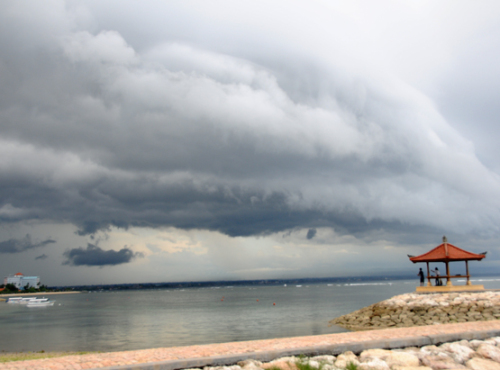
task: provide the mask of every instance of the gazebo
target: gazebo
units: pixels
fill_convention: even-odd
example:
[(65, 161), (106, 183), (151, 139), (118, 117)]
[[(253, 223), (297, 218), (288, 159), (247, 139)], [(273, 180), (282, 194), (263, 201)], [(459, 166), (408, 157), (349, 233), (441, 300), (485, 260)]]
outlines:
[[(471, 285), (468, 265), (468, 261), (475, 260), (479, 261), (485, 258), (487, 252), (477, 254), (463, 250), (447, 242), (445, 235), (443, 238), (443, 243), (430, 251), (419, 256), (414, 256), (408, 255), (409, 259), (414, 263), (422, 262), (426, 262), (427, 266), (427, 287), (417, 287), (417, 291), (434, 291), (473, 290), (483, 290), (485, 286), (479, 285)], [(431, 262), (444, 262), (446, 266), (446, 275), (440, 275), (439, 278), (446, 278), (446, 286), (432, 286), (431, 279), (436, 278), (436, 276), (430, 276), (429, 263)], [(465, 261), (466, 275), (450, 275), (449, 266), (449, 262), (455, 262), (458, 261)], [(463, 278), (466, 277), (466, 286), (453, 286), (451, 280), (453, 278)]]

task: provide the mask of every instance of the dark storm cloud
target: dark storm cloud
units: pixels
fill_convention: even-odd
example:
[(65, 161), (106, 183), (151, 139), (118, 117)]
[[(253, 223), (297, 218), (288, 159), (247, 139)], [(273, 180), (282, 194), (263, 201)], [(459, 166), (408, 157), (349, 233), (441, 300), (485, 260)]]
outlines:
[(29, 233), (22, 239), (11, 239), (1, 242), (0, 243), (0, 253), (20, 253), (29, 250), (43, 247), (57, 242), (55, 240), (49, 239), (39, 242), (33, 242)]
[[(324, 44), (317, 50), (308, 49), (317, 41), (313, 32), (302, 45), (271, 32), (261, 44), (253, 33), (238, 31), (238, 42), (231, 41), (232, 32), (212, 33), (213, 25), (208, 18), (199, 19), (181, 6), (160, 9), (156, 13), (185, 19), (174, 33), (162, 15), (150, 20), (164, 30), (146, 39), (137, 38), (141, 22), (127, 22), (132, 13), (116, 19), (110, 5), (55, 2), (49, 7), (39, 5), (28, 14), (41, 14), (29, 19), (21, 1), (6, 5), (0, 16), (0, 219), (4, 223), (28, 220), (51, 220), (76, 224), (80, 236), (115, 227), (125, 228), (133, 226), (215, 230), (231, 236), (259, 235), (297, 228), (333, 227), (336, 231), (364, 236), (370, 232), (403, 233), (409, 241), (423, 229), (439, 235), (447, 230), (497, 236), (500, 217), (500, 180), (476, 158), (473, 144), (456, 132), (435, 108), (432, 101), (400, 79), (359, 63), (370, 58), (361, 58), (341, 42), (332, 42), (332, 56), (324, 54)], [(69, 251), (67, 264), (108, 253), (118, 261), (133, 256), (131, 251), (106, 253), (96, 246)], [(199, 30), (210, 30), (202, 40), (190, 33), (195, 20)]]
[(36, 257), (35, 260), (44, 260), (48, 258), (49, 257), (45, 254), (43, 254), (41, 255)]
[(118, 251), (110, 250), (104, 250), (97, 246), (89, 243), (86, 249), (80, 247), (65, 251), (63, 256), (67, 259), (63, 264), (78, 266), (105, 266), (107, 265), (112, 266), (131, 262), (133, 259), (143, 257), (143, 254), (138, 252), (134, 252), (130, 249), (125, 247)]
[(310, 240), (316, 235), (317, 231), (316, 229), (309, 229), (306, 236), (307, 239)]

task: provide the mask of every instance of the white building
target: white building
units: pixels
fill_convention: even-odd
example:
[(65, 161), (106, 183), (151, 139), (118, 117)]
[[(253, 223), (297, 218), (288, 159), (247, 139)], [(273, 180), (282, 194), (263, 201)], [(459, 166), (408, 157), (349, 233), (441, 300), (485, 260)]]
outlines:
[(15, 275), (11, 275), (4, 278), (4, 283), (5, 285), (10, 284), (14, 284), (18, 289), (23, 290), (27, 283), (28, 285), (29, 283), (29, 287), (39, 288), (40, 280), (41, 279), (37, 276), (25, 276), (21, 273), (16, 273)]

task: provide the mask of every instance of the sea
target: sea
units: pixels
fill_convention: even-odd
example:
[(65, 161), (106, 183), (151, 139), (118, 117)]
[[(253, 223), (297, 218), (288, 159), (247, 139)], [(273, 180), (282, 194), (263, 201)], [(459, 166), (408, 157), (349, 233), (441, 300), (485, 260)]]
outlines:
[[(75, 294), (50, 295), (55, 305), (50, 307), (29, 308), (25, 306), (0, 302), (0, 352), (50, 351), (100, 351), (104, 352), (264, 339), (346, 332), (343, 328), (329, 325), (329, 320), (399, 294), (415, 292), (416, 280), (389, 280), (364, 282), (266, 285), (258, 286), (219, 286), (203, 288), (196, 288), (120, 291), (94, 291)], [(472, 280), (472, 284), (482, 284), (488, 289), (500, 289), (500, 277), (484, 277)]]

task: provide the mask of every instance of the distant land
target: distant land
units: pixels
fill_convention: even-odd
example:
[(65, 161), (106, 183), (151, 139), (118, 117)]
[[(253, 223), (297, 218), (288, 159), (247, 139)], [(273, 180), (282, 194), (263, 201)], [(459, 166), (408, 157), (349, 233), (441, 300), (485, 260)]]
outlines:
[[(165, 289), (199, 288), (212, 287), (243, 286), (270, 286), (283, 285), (326, 284), (330, 283), (337, 284), (341, 284), (363, 282), (382, 282), (388, 280), (415, 280), (416, 285), (418, 282), (418, 276), (413, 275), (375, 276), (339, 277), (317, 278), (283, 279), (242, 280), (205, 281), (191, 282), (171, 282), (149, 283), (104, 284), (92, 285), (60, 286), (51, 286), (50, 289), (59, 290), (72, 290), (85, 291), (108, 290), (142, 290)], [(500, 274), (476, 274), (472, 278), (476, 278), (484, 276), (500, 276)]]

